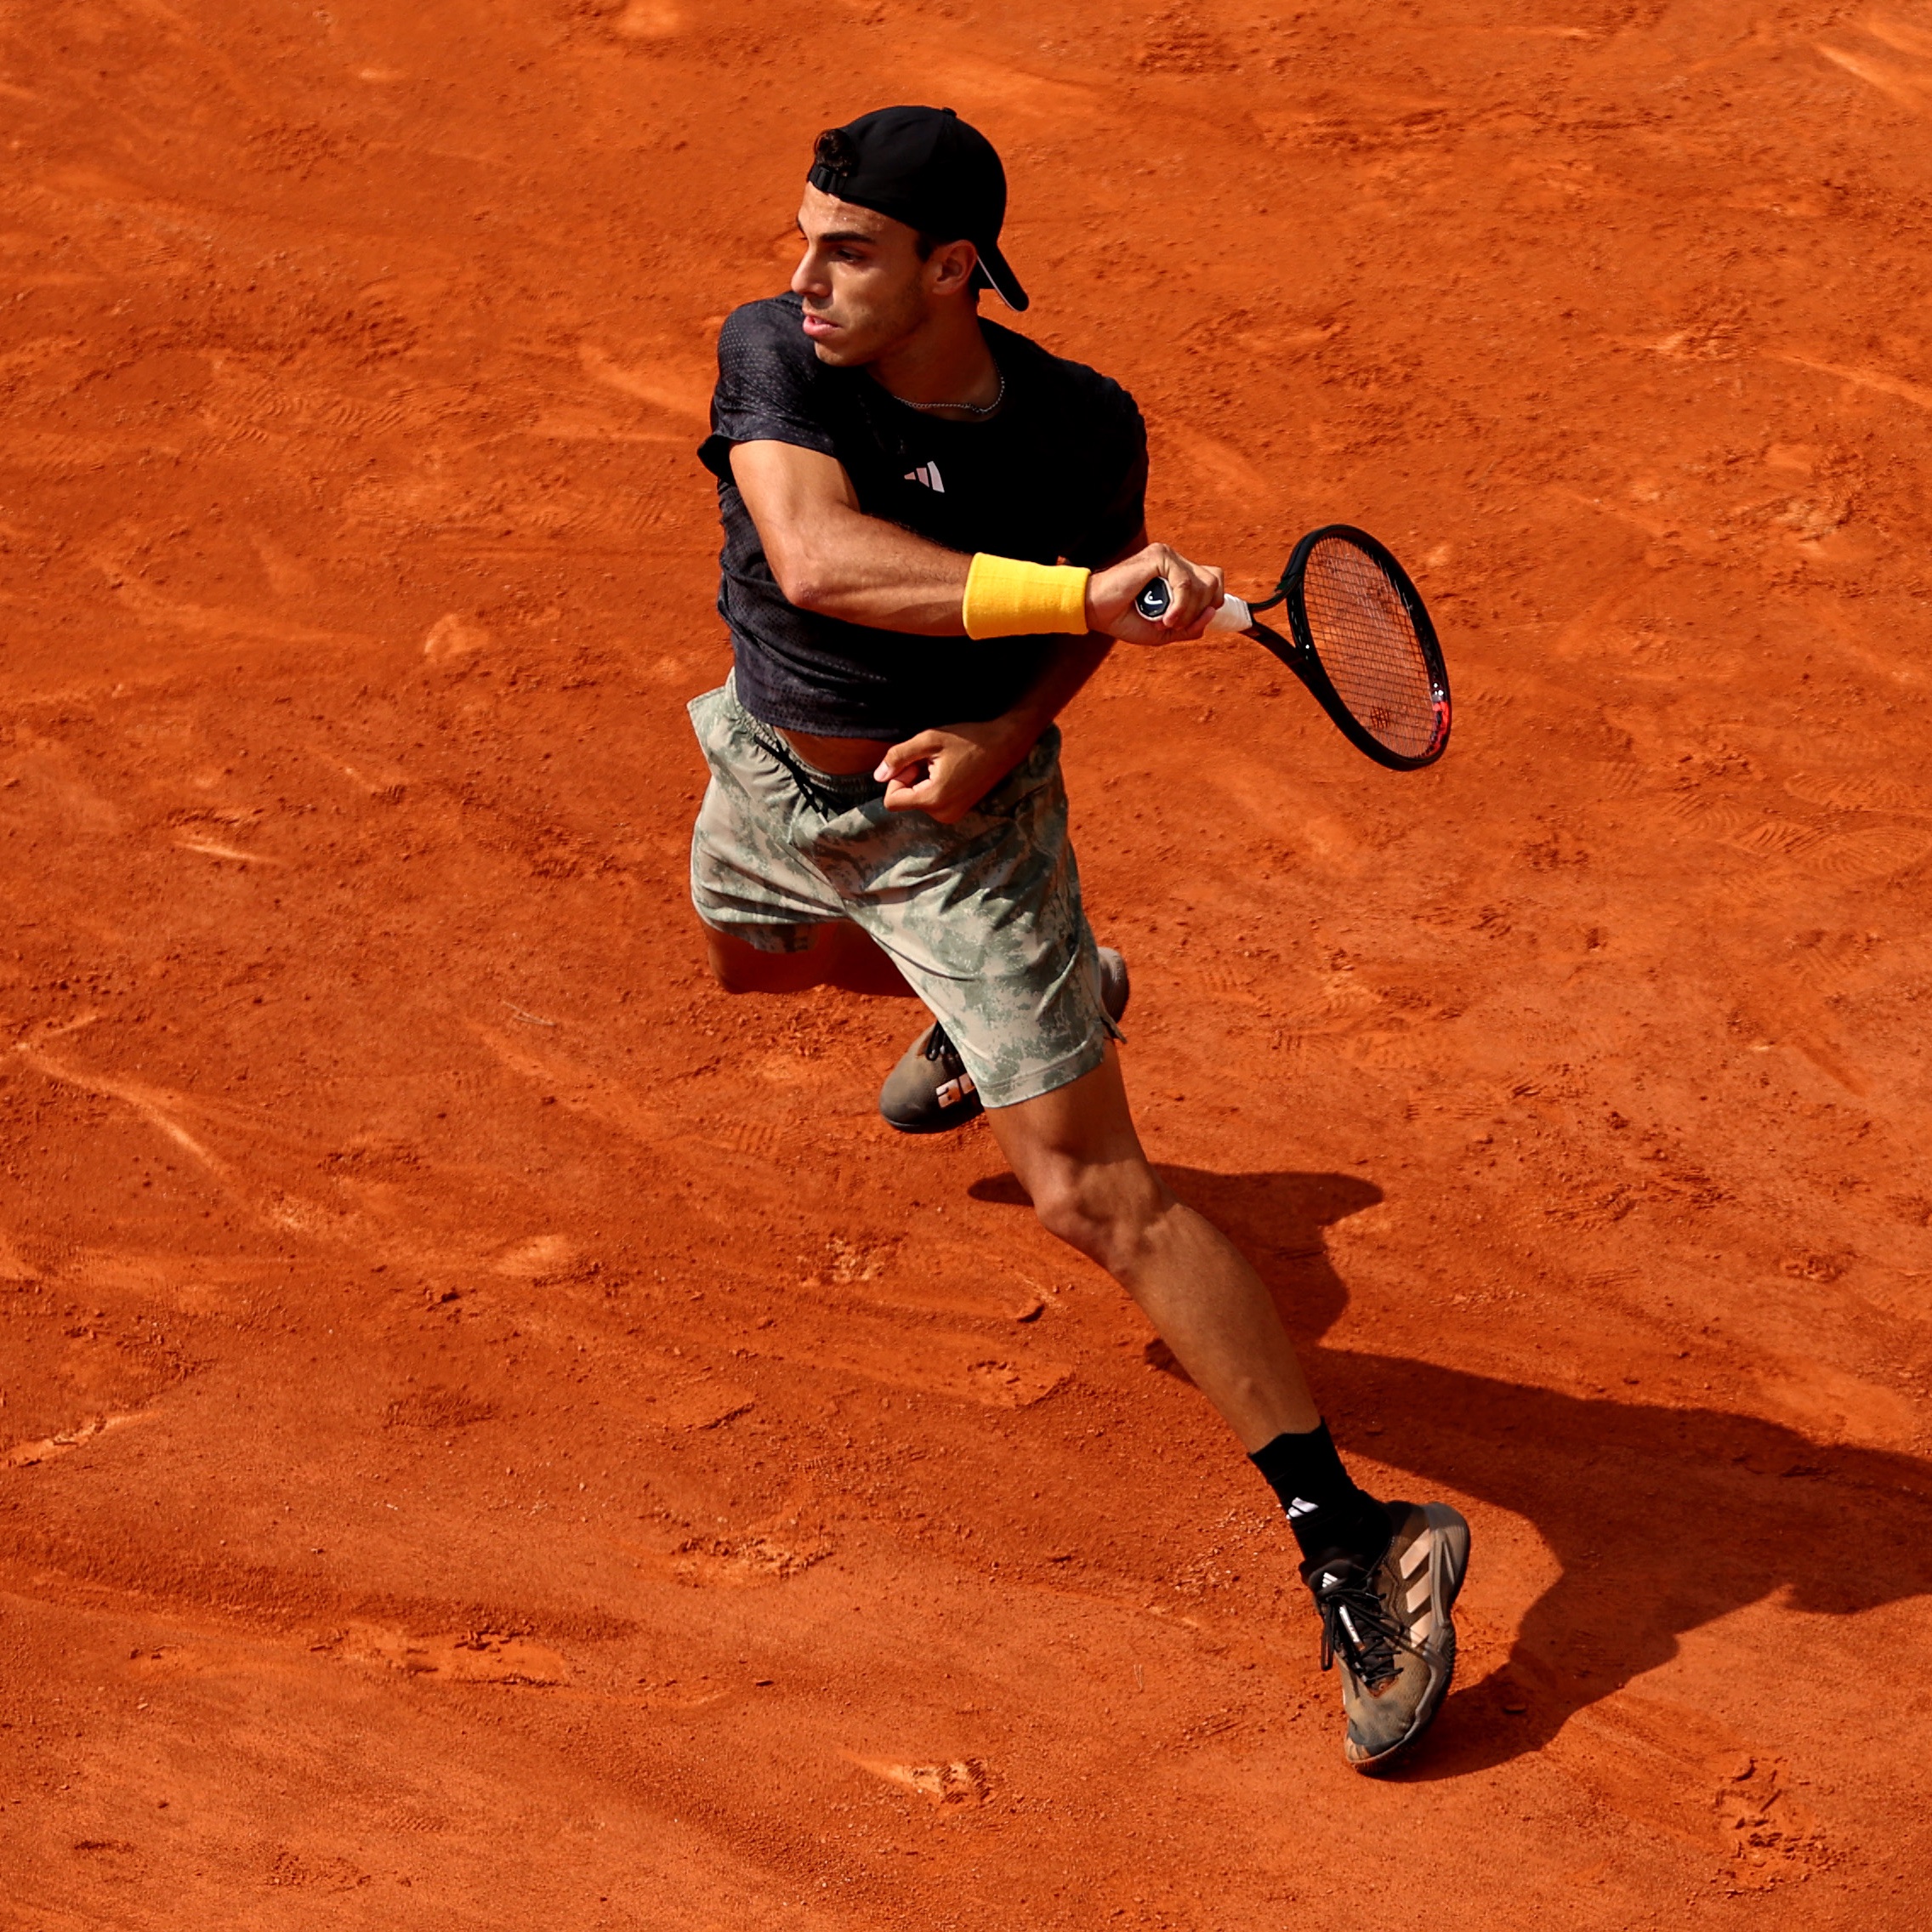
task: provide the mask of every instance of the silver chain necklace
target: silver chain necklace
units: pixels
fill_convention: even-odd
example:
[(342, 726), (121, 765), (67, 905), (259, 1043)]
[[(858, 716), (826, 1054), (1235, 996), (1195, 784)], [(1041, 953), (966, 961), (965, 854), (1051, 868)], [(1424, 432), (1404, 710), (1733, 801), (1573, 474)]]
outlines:
[(998, 389), (993, 401), (986, 406), (976, 406), (962, 402), (932, 403), (914, 401), (902, 397), (894, 397), (906, 406), (919, 411), (958, 410), (978, 416), (986, 416), (997, 411), (1003, 402), (1006, 388), (1006, 380), (1003, 371), (1000, 371)]

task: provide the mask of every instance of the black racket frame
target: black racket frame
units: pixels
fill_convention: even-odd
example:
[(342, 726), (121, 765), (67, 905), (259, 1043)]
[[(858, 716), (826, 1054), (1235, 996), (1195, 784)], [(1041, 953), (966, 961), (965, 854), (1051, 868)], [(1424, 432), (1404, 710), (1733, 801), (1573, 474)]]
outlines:
[[(1350, 743), (1376, 763), (1391, 770), (1406, 771), (1424, 768), (1440, 759), (1447, 747), (1451, 720), (1451, 700), (1446, 670), (1434, 626), (1422, 598), (1401, 565), (1384, 545), (1361, 528), (1335, 523), (1310, 531), (1298, 542), (1273, 594), (1249, 607), (1252, 615), (1285, 602), (1291, 637), (1285, 639), (1270, 627), (1256, 622), (1247, 632), (1296, 674)], [(1328, 538), (1344, 540), (1370, 557), (1393, 586), (1414, 628), (1423, 658), (1435, 711), (1435, 730), (1429, 746), (1420, 754), (1404, 754), (1382, 743), (1355, 717), (1337, 692), (1315, 647), (1306, 610), (1304, 582), (1307, 563), (1317, 544)]]
[[(1399, 562), (1384, 545), (1364, 531), (1344, 524), (1331, 524), (1310, 531), (1296, 546), (1276, 588), (1265, 599), (1247, 605), (1252, 617), (1286, 602), (1289, 638), (1256, 620), (1244, 634), (1259, 642), (1298, 678), (1350, 742), (1378, 764), (1400, 772), (1418, 770), (1437, 762), (1447, 747), (1452, 708), (1446, 669), (1434, 626), (1419, 593)], [(1307, 563), (1316, 545), (1331, 537), (1344, 540), (1371, 558), (1394, 588), (1414, 628), (1423, 659), (1435, 709), (1435, 730), (1429, 745), (1421, 754), (1404, 754), (1382, 743), (1355, 716), (1336, 690), (1315, 645), (1305, 604), (1304, 581)], [(1142, 594), (1145, 598), (1161, 582), (1157, 578)], [(1160, 611), (1143, 606), (1143, 614), (1151, 617)]]

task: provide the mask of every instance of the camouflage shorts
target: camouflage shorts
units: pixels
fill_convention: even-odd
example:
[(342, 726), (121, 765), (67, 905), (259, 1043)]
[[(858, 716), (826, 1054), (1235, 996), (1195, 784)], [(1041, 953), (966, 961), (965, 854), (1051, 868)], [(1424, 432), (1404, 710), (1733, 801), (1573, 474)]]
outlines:
[(1024, 761), (957, 825), (943, 826), (920, 811), (887, 812), (876, 780), (821, 774), (742, 708), (730, 685), (696, 698), (688, 708), (712, 773), (692, 836), (691, 895), (705, 923), (769, 952), (807, 951), (824, 923), (851, 919), (889, 954), (951, 1037), (987, 1107), (1012, 1105), (1071, 1082), (1100, 1065), (1111, 1026), (1101, 1007), (1095, 946), (1082, 912), (1059, 761), (1060, 732), (1049, 727)]

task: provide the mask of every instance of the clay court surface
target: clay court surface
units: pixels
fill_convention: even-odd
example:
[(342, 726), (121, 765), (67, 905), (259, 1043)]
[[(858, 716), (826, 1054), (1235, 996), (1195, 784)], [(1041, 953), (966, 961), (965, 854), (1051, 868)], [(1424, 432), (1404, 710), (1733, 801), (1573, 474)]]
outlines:
[[(1266, 9), (587, 0), (71, 0), (6, 9), (0, 70), (0, 1924), (11, 1928), (887, 1929), (1879, 1926), (1920, 1924), (1931, 1850), (1929, 908), (1932, 10), (1564, 0)], [(1134, 964), (1126, 1070), (1154, 1158), (1263, 1268), (1364, 1481), (1465, 1509), (1477, 1537), (1457, 1690), (1405, 1776), (1356, 1778), (1276, 1505), (1117, 1289), (1037, 1229), (986, 1129), (906, 1143), (872, 1110), (918, 1012), (832, 994), (730, 1000), (700, 973), (683, 874), (701, 768), (682, 706), (723, 675), (712, 486), (695, 460), (722, 315), (784, 282), (804, 156), (820, 127), (894, 99), (955, 105), (1004, 149), (1031, 333), (1123, 379), (1151, 421), (1155, 531), (1259, 589), (1303, 528), (1345, 517), (1394, 543), (1432, 602), (1458, 684), (1457, 742), (1433, 773), (1377, 771), (1247, 643), (1118, 651), (1068, 719), (1076, 831), (1094, 924)]]

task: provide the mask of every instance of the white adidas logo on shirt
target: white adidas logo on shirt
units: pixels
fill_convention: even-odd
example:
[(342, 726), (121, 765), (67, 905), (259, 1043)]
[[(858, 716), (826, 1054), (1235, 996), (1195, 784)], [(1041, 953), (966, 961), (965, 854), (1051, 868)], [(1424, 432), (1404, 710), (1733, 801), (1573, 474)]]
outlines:
[(936, 463), (928, 463), (906, 473), (903, 480), (916, 481), (938, 493), (945, 493), (945, 487)]

